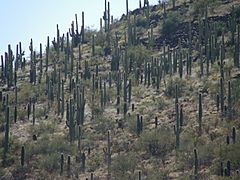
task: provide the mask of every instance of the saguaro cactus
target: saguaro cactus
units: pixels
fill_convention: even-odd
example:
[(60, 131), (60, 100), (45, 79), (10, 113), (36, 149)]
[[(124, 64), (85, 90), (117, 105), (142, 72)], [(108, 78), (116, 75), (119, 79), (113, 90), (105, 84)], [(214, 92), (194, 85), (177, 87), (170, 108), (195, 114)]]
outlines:
[(80, 124), (78, 127), (78, 148), (79, 152), (81, 150), (81, 146), (82, 132), (82, 128)]
[(108, 26), (108, 32), (110, 29), (110, 2), (108, 0), (108, 24), (107, 22)]
[(49, 36), (47, 37), (47, 41), (46, 54), (46, 59), (45, 64), (46, 66), (45, 69), (46, 67), (45, 72), (48, 72), (48, 66), (49, 52)]
[(179, 149), (180, 143), (180, 127), (179, 112), (179, 104), (177, 103), (175, 104), (176, 108), (175, 106), (176, 110), (176, 127), (175, 131), (176, 137), (176, 149)]
[(128, 0), (126, 0), (126, 14), (128, 17)]
[(224, 175), (224, 171), (223, 162), (221, 162), (220, 165), (220, 175), (223, 176)]
[(74, 100), (70, 99), (70, 105), (68, 106), (69, 114), (68, 112), (68, 117), (66, 123), (67, 127), (69, 128), (69, 133), (71, 143), (73, 140), (74, 142), (75, 136), (75, 129), (76, 121), (74, 121), (74, 114), (73, 110), (74, 111), (73, 101)]
[(92, 35), (92, 56), (95, 56), (95, 35)]
[(21, 148), (21, 166), (23, 167), (24, 166), (25, 156), (25, 149), (23, 145)]
[(232, 129), (232, 139), (234, 145), (236, 141), (236, 128), (234, 126)]
[(124, 81), (123, 90), (124, 94), (123, 92), (124, 97), (124, 101), (123, 105), (124, 103), (124, 109), (123, 107), (124, 111), (123, 109), (124, 112), (123, 112), (125, 116), (127, 112), (127, 76), (125, 72), (124, 74)]
[(180, 120), (180, 126), (183, 126), (183, 105), (181, 103), (180, 108), (180, 118), (179, 116)]
[(64, 163), (64, 156), (65, 155), (61, 154), (60, 163), (60, 175), (64, 174), (63, 173)]
[(108, 172), (107, 176), (107, 180), (110, 180), (111, 178), (111, 154), (112, 156), (111, 148), (110, 135), (110, 131), (108, 131), (107, 138), (107, 147), (105, 148), (103, 148), (103, 150), (105, 154), (107, 157), (107, 164), (108, 168), (107, 169)]
[(172, 0), (172, 8), (175, 9), (176, 7), (176, 0)]
[(117, 104), (116, 102), (117, 110), (117, 114), (121, 113), (120, 112), (120, 73), (118, 73), (117, 78)]
[(199, 129), (199, 133), (201, 136), (202, 130), (202, 113), (203, 115), (202, 108), (202, 95), (203, 94), (199, 93), (199, 98), (198, 113), (198, 117)]
[(183, 56), (182, 53), (183, 52), (180, 52), (179, 65), (179, 76), (182, 80), (183, 72), (183, 57), (181, 56)]
[(235, 44), (234, 60), (234, 62), (235, 67), (238, 67), (239, 69), (239, 57), (240, 51), (239, 53), (240, 43), (240, 25), (238, 25), (237, 28), (237, 38)]
[(225, 100), (224, 95), (224, 81), (222, 77), (220, 79), (220, 104), (221, 112), (222, 116), (224, 112), (224, 98)]
[(17, 118), (17, 106), (15, 104), (14, 109), (14, 121), (16, 124)]
[(9, 122), (10, 124), (9, 119), (9, 107), (6, 108), (5, 117), (5, 123), (6, 121), (5, 128), (5, 133), (4, 146), (4, 150), (3, 154), (4, 152), (3, 161), (3, 165), (5, 165), (6, 159), (7, 154), (9, 149)]
[(231, 119), (232, 117), (232, 102), (231, 87), (231, 81), (228, 81), (228, 118)]
[(62, 96), (61, 100), (62, 104), (61, 111), (61, 116), (63, 119), (65, 109), (64, 106), (65, 101), (64, 98), (65, 100), (64, 95), (64, 82), (63, 79), (61, 85), (62, 83)]
[(229, 159), (227, 162), (227, 171), (226, 176), (231, 176), (231, 161)]
[(220, 104), (219, 100), (220, 102), (219, 98), (219, 94), (217, 94), (216, 99), (217, 112), (218, 110), (219, 112), (219, 105)]
[(82, 166), (82, 171), (85, 172), (85, 166), (86, 156), (84, 152), (83, 152), (81, 156)]
[(199, 170), (198, 164), (199, 166), (198, 156), (197, 149), (194, 149), (194, 174), (197, 178), (198, 172), (198, 168)]
[(33, 117), (33, 122), (32, 120), (34, 126), (35, 124), (35, 101), (33, 104), (33, 115), (32, 113)]
[(71, 175), (71, 159), (70, 155), (68, 155), (67, 160), (67, 174), (69, 178)]
[(178, 88), (178, 84), (176, 84), (175, 87), (175, 104), (179, 103), (178, 102), (178, 94), (179, 96)]
[(128, 91), (128, 102), (130, 105), (131, 101), (132, 87), (132, 85), (131, 78), (130, 80), (129, 78)]

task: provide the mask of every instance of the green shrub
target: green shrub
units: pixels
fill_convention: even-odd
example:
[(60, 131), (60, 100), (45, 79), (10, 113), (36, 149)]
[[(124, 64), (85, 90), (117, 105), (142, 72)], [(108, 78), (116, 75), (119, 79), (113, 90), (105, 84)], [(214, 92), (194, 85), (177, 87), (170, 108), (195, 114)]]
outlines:
[(92, 36), (94, 33), (95, 35), (97, 31), (94, 29), (89, 28), (91, 27), (86, 27), (85, 30), (85, 41), (87, 42), (91, 42), (92, 38)]
[(144, 16), (140, 16), (140, 15), (136, 17), (136, 26), (139, 27), (147, 28), (148, 24), (147, 20)]
[(169, 176), (169, 173), (167, 169), (163, 169), (159, 170), (154, 169), (147, 172), (147, 179), (154, 180), (167, 179), (171, 178)]
[(89, 171), (93, 172), (98, 168), (99, 168), (101, 164), (103, 161), (103, 156), (99, 156), (99, 154), (95, 154), (97, 153), (93, 154), (86, 159), (86, 166), (89, 170)]
[(28, 103), (30, 98), (32, 97), (33, 93), (33, 87), (30, 83), (26, 82), (27, 83), (22, 84), (21, 88), (19, 88), (18, 97), (19, 97), (18, 101), (21, 105), (22, 103), (26, 104)]
[(232, 8), (231, 13), (235, 15), (236, 18), (239, 18), (240, 16), (240, 6), (239, 6)]
[[(4, 113), (0, 113), (0, 127), (4, 125), (4, 123), (3, 123), (5, 120), (3, 114), (4, 116)], [(0, 109), (1, 111), (2, 107), (0, 104)]]
[[(93, 104), (91, 108), (92, 108), (92, 111), (93, 115), (98, 117), (103, 115), (103, 109), (97, 105), (95, 104)], [(96, 96), (95, 99), (99, 98), (100, 97)]]
[(180, 22), (180, 14), (176, 12), (170, 12), (167, 16), (167, 17), (164, 22), (162, 27), (162, 31), (161, 31), (163, 35), (169, 35), (175, 33)]
[(154, 98), (155, 104), (158, 109), (159, 110), (163, 110), (165, 108), (167, 108), (165, 107), (169, 105), (168, 102), (163, 98), (165, 97), (157, 97), (159, 98)]
[(52, 122), (44, 121), (40, 121), (40, 123), (39, 124), (35, 126), (30, 128), (29, 131), (30, 134), (36, 134), (38, 136), (49, 134), (53, 134), (56, 130), (56, 123)]
[(217, 156), (215, 150), (216, 152), (216, 144), (212, 142), (206, 144), (205, 145), (199, 146), (198, 150), (199, 154), (199, 158), (202, 166), (211, 166), (213, 162), (213, 161)]
[[(83, 133), (83, 140), (84, 138), (83, 145), (85, 147), (93, 147), (95, 143), (97, 137), (99, 138), (98, 134), (97, 133), (87, 132), (85, 134), (85, 130)], [(106, 137), (107, 136), (102, 135), (105, 137), (102, 137), (102, 139)]]
[(113, 129), (114, 125), (114, 121), (111, 121), (111, 119), (109, 119), (103, 116), (99, 115), (100, 116), (96, 116), (95, 118), (94, 127), (93, 125), (94, 130), (100, 133), (104, 132), (108, 132), (106, 131)]
[(233, 108), (238, 114), (240, 111), (240, 100), (239, 102), (240, 96), (240, 92), (239, 94), (240, 88), (240, 79), (234, 79), (232, 82), (232, 97), (235, 97), (233, 98), (232, 99)]
[(48, 136), (44, 135), (44, 136), (38, 139), (37, 142), (32, 142), (26, 145), (26, 161), (29, 161), (33, 156), (44, 155), (55, 153), (57, 153), (72, 154), (74, 149), (73, 148), (75, 147), (70, 146), (66, 139), (58, 135), (58, 137), (55, 137), (50, 139)]
[[(34, 90), (34, 94), (36, 95), (38, 103), (43, 103), (47, 101), (47, 96), (45, 95), (46, 85), (43, 81), (42, 83), (37, 85), (37, 86)], [(44, 76), (43, 79), (45, 78)]]
[(18, 110), (17, 115), (18, 113), (18, 119), (20, 120), (24, 120), (27, 115), (27, 110), (23, 108), (18, 108), (17, 112)]
[[(4, 145), (4, 139), (5, 139), (4, 133), (2, 133), (0, 134), (0, 147), (3, 148)], [(2, 150), (4, 150), (2, 149)], [(0, 151), (0, 152), (2, 152)], [(1, 153), (0, 154), (1, 154)]]
[(216, 97), (216, 94), (219, 93), (219, 83), (218, 81), (210, 80), (206, 77), (203, 79), (203, 82), (202, 91), (208, 91), (213, 99), (217, 98)]
[[(136, 135), (137, 133), (137, 115), (133, 114), (129, 117), (127, 117), (126, 122), (126, 126), (132, 134)], [(143, 130), (145, 125), (145, 120), (143, 120)], [(137, 110), (140, 111), (142, 110)], [(143, 107), (142, 105), (141, 107)]]
[[(27, 174), (29, 173), (30, 169), (31, 168), (26, 167), (28, 166), (22, 167), (20, 164), (16, 166), (13, 171), (12, 174), (13, 179), (27, 179)], [(1, 176), (1, 172), (0, 175), (0, 177), (2, 177), (4, 176)]]
[(164, 160), (167, 154), (172, 153), (170, 152), (174, 149), (175, 139), (172, 132), (174, 131), (164, 127), (160, 127), (162, 128), (150, 131), (147, 131), (143, 132), (139, 140), (139, 148), (146, 151), (148, 153), (153, 156), (157, 156), (161, 158), (164, 162)]
[(43, 169), (48, 172), (52, 172), (60, 170), (60, 153), (50, 153), (52, 154), (48, 154), (41, 156), (42, 157), (38, 159), (40, 159), (40, 168)]
[(226, 27), (226, 24), (224, 22), (218, 21), (216, 23), (215, 21), (216, 32), (217, 36), (221, 36), (223, 31), (225, 31)]
[(104, 54), (103, 48), (101, 46), (97, 46), (96, 45), (95, 50), (96, 55), (103, 56)]
[(97, 46), (103, 47), (105, 42), (106, 38), (105, 34), (101, 32), (97, 32), (96, 34), (95, 43)]
[(193, 8), (193, 14), (195, 15), (199, 15), (203, 16), (203, 11), (204, 13), (205, 7), (209, 4), (209, 0), (197, 0), (199, 1), (194, 1)]
[(128, 51), (128, 58), (130, 58), (136, 66), (140, 68), (141, 66), (144, 62), (146, 60), (149, 58), (149, 54), (150, 54), (149, 50), (147, 50), (145, 46), (141, 45), (136, 45), (138, 46), (133, 46), (129, 47), (127, 53)]
[(37, 118), (41, 118), (45, 116), (46, 113), (45, 110), (46, 112), (45, 108), (41, 107), (37, 107), (39, 108), (36, 108), (35, 117)]
[(219, 0), (196, 0), (198, 1), (194, 1), (192, 14), (195, 15), (202, 17), (204, 14), (204, 13), (206, 6), (211, 7), (211, 8), (215, 6), (216, 6), (216, 2)]
[(178, 96), (181, 97), (186, 90), (186, 86), (187, 84), (186, 80), (184, 80), (180, 78), (177, 77), (177, 78), (170, 77), (166, 79), (165, 88), (164, 92), (166, 96), (170, 97), (174, 97), (175, 98), (176, 83), (178, 86)]
[(239, 149), (240, 147), (240, 141), (238, 141), (234, 144), (232, 144), (227, 146), (227, 145), (223, 147), (222, 152), (222, 157), (225, 163), (226, 162), (229, 160), (230, 160), (231, 164), (232, 170), (237, 170), (239, 165), (240, 159)]
[(137, 164), (137, 161), (135, 153), (131, 152), (127, 153), (121, 154), (114, 158), (113, 160), (112, 169), (113, 173), (115, 176), (116, 177), (126, 178), (130, 176), (128, 175), (134, 174), (135, 169)]

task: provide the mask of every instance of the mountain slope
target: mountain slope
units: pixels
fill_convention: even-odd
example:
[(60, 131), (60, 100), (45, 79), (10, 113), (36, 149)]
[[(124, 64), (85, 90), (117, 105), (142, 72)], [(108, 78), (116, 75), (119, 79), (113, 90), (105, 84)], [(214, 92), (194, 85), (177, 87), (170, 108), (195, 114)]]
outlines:
[(81, 30), (74, 29), (75, 23), (63, 38), (58, 33), (50, 46), (50, 39), (45, 50), (41, 49), (39, 54), (34, 52), (30, 43), (31, 61), (25, 61), (20, 49), (14, 57), (10, 45), (8, 53), (2, 57), (1, 86), (0, 140), (2, 166), (0, 170), (1, 179), (82, 179), (88, 177), (94, 179), (216, 179), (239, 179), (239, 155), (238, 151), (240, 143), (238, 136), (239, 125), (239, 83), (239, 20), (240, 14), (239, 1), (179, 1), (173, 6), (172, 2), (151, 6), (146, 0), (143, 6), (125, 15), (118, 21), (112, 21), (106, 2), (105, 15), (99, 32), (84, 28), (84, 20)]

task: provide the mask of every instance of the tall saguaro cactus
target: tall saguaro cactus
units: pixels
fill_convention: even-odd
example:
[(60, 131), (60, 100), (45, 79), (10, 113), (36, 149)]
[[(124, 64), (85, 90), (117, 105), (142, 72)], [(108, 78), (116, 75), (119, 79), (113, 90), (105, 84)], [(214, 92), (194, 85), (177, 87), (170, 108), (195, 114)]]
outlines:
[(176, 108), (176, 127), (175, 131), (176, 137), (176, 149), (179, 149), (180, 143), (180, 126), (179, 111), (179, 104), (177, 103), (175, 104)]
[(64, 156), (65, 155), (61, 154), (60, 163), (60, 175), (64, 174), (63, 173), (64, 163)]
[(221, 76), (220, 81), (220, 103), (221, 113), (223, 116), (224, 108), (224, 98), (225, 100), (224, 95), (224, 80)]
[(232, 129), (232, 139), (234, 145), (236, 141), (236, 128), (234, 126)]
[(228, 81), (228, 118), (231, 119), (232, 117), (232, 101), (231, 86), (231, 81)]
[(126, 0), (126, 14), (128, 17), (128, 0)]
[(68, 155), (67, 160), (67, 175), (69, 179), (71, 176), (71, 157), (72, 156)]
[(7, 107), (5, 113), (5, 135), (4, 144), (3, 161), (3, 165), (5, 165), (6, 161), (7, 154), (9, 150), (9, 123), (10, 125), (9, 118), (9, 107)]
[(107, 17), (108, 19), (107, 14), (107, 0), (105, 0), (105, 9), (103, 17), (104, 23), (104, 27), (106, 33), (107, 31)]
[(15, 87), (15, 101), (14, 114), (14, 122), (16, 123), (17, 118), (17, 114), (18, 100), (18, 89), (19, 88)]
[(64, 96), (64, 82), (63, 79), (61, 84), (62, 86), (62, 92), (61, 90), (62, 94), (61, 99), (62, 104), (61, 111), (61, 116), (63, 119), (64, 113), (64, 109), (65, 111), (64, 105), (65, 101), (63, 100), (65, 99)]
[(108, 24), (107, 22), (108, 26), (108, 32), (110, 29), (110, 2), (108, 0)]
[(49, 52), (49, 35), (47, 38), (47, 42), (46, 53), (45, 67), (46, 66), (45, 72), (48, 72), (48, 66)]
[(86, 42), (85, 41), (85, 36), (84, 23), (84, 10), (82, 13), (82, 24), (81, 31), (82, 39), (82, 43)]
[(104, 152), (107, 157), (107, 166), (108, 166), (107, 170), (108, 172), (107, 176), (107, 180), (110, 180), (111, 178), (111, 157), (112, 153), (111, 148), (110, 135), (110, 131), (108, 131), (107, 138), (107, 147), (103, 149)]
[(198, 156), (197, 149), (194, 149), (194, 174), (196, 178), (198, 174), (198, 168), (199, 170), (198, 163), (199, 165)]
[(66, 124), (69, 129), (69, 131), (70, 141), (73, 142), (75, 138), (75, 129), (76, 121), (74, 121), (74, 108), (73, 101), (74, 100), (70, 99), (70, 104), (68, 106), (68, 112), (69, 110), (68, 114)]
[(124, 113), (125, 116), (127, 112), (127, 76), (125, 72), (124, 75), (124, 83), (123, 90), (124, 94), (123, 92), (124, 96), (124, 100), (123, 105), (124, 103), (124, 109), (123, 107), (124, 111), (123, 109)]
[(95, 56), (95, 35), (92, 35), (92, 56)]
[(235, 44), (234, 60), (234, 64), (236, 68), (237, 66), (239, 69), (240, 61), (239, 63), (240, 48), (240, 25), (238, 25), (237, 28), (237, 38)]
[(21, 148), (21, 165), (23, 168), (25, 161), (25, 147), (23, 145)]
[(202, 109), (202, 95), (203, 94), (199, 93), (199, 102), (198, 109), (199, 107), (198, 112), (198, 117), (199, 129), (199, 133), (201, 136), (202, 130), (202, 112), (203, 114)]
[(172, 0), (172, 8), (175, 9), (176, 7), (176, 0)]

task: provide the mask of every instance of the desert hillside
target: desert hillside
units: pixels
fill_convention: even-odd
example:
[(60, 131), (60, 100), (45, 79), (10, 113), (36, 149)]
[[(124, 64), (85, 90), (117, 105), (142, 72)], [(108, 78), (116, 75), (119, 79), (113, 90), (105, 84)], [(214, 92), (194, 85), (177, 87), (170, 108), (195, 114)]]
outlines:
[[(55, 179), (130, 180), (207, 179), (240, 179), (240, 140), (239, 136), (240, 118), (240, 0), (170, 0), (151, 6), (147, 0), (139, 1), (139, 8), (132, 11), (128, 11), (128, 0), (125, 1), (126, 11), (119, 20), (112, 19), (110, 2), (105, 1), (104, 15), (100, 20), (100, 30), (85, 28), (84, 12), (75, 18), (68, 32), (62, 32), (57, 26), (55, 39), (47, 38), (46, 44), (41, 44), (38, 50), (34, 49), (34, 39), (29, 43), (29, 52), (23, 52), (21, 43), (17, 44), (16, 53), (11, 49), (16, 45), (8, 45), (8, 51), (1, 55), (0, 82), (0, 179), (6, 180), (11, 179)], [(26, 58), (30, 53), (30, 59)]]

